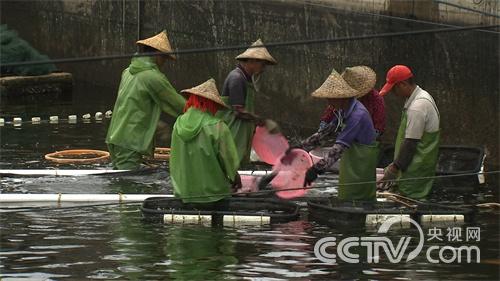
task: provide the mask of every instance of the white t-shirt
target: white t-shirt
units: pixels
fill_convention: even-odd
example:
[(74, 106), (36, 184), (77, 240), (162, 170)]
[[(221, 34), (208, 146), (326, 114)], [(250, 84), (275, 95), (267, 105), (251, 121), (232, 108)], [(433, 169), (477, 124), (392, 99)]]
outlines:
[(434, 100), (429, 93), (417, 86), (410, 97), (407, 100), (404, 107), (407, 113), (407, 125), (405, 133), (405, 138), (417, 139), (421, 139), (425, 131), (430, 133), (438, 131), (440, 127), (440, 121), (439, 112)]

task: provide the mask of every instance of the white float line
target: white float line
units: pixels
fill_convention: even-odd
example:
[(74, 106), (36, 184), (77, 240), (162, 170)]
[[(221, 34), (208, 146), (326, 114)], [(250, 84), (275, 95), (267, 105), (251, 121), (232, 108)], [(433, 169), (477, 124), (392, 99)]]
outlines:
[[(132, 172), (134, 171), (129, 170), (124, 170), (102, 169), (93, 169), (95, 170), (87, 169), (0, 169), (0, 175), (8, 175), (31, 176), (78, 176), (101, 175), (117, 175)], [(271, 173), (273, 171), (267, 170), (261, 170), (257, 171), (247, 170), (242, 170), (237, 172), (241, 175), (248, 175), (263, 176)]]
[(87, 175), (119, 174), (123, 173), (130, 172), (130, 170), (122, 170), (104, 169), (100, 170), (94, 169), (95, 170), (75, 169), (24, 169), (10, 170), (6, 169), (4, 170), (0, 170), (0, 175), (9, 175), (32, 176), (89, 176)]
[(49, 203), (68, 203), (75, 202), (84, 203), (107, 202), (140, 202), (151, 197), (158, 197), (171, 198), (175, 196), (168, 194), (119, 194), (66, 194), (58, 193), (56, 194), (0, 194), (0, 203), (14, 203), (35, 202), (42, 203), (40, 202)]
[[(60, 119), (58, 115), (50, 116), (48, 120), (42, 120), (41, 117), (36, 116), (31, 118), (31, 121), (25, 121), (20, 117), (15, 117), (10, 121), (6, 121), (5, 118), (0, 118), (0, 126), (9, 125), (20, 126), (23, 124), (29, 124), (27, 123), (35, 124), (39, 124), (44, 123), (47, 121), (51, 124), (59, 123), (59, 121), (66, 121), (69, 123), (76, 123), (78, 119), (77, 115), (71, 114), (73, 115), (69, 115), (67, 119)], [(103, 120), (103, 116), (108, 119), (112, 117), (112, 112), (113, 111), (109, 110), (104, 113), (100, 112), (96, 112), (94, 116), (94, 120), (99, 121)], [(90, 122), (91, 118), (91, 113), (87, 113), (82, 115), (81, 119), (85, 122)]]

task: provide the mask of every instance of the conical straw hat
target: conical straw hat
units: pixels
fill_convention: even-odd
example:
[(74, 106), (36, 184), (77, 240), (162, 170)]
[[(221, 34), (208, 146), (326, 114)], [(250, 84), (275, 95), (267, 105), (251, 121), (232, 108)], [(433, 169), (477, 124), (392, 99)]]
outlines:
[[(145, 39), (137, 41), (136, 44), (139, 44), (148, 46), (153, 48), (161, 52), (168, 53), (172, 52), (173, 50), (170, 43), (166, 30), (165, 30), (152, 37)], [(176, 59), (176, 56), (172, 54), (168, 54), (172, 59)]]
[(374, 88), (376, 81), (376, 73), (370, 67), (366, 66), (355, 66), (353, 67), (349, 67), (345, 69), (341, 76), (349, 85), (361, 94), (357, 98), (364, 96)]
[(311, 94), (313, 97), (322, 98), (348, 98), (358, 96), (359, 92), (352, 88), (341, 76), (334, 68), (332, 72), (321, 86)]
[[(244, 52), (240, 54), (236, 57), (237, 60), (244, 59), (254, 59), (263, 60), (272, 65), (276, 65), (277, 61), (273, 58), (265, 47), (261, 39), (256, 40), (251, 46), (254, 48), (249, 48)], [(253, 47), (255, 46), (262, 46), (260, 47)]]
[(222, 100), (216, 87), (215, 80), (212, 78), (205, 82), (195, 87), (189, 89), (185, 89), (181, 91), (183, 93), (192, 94), (200, 96), (211, 100), (225, 107), (227, 107), (227, 106)]

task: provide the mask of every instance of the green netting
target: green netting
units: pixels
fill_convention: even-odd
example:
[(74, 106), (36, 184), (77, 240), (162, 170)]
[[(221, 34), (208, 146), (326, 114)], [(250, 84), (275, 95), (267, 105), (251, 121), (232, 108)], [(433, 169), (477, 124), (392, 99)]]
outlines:
[[(36, 61), (49, 59), (46, 55), (42, 55), (27, 42), (19, 37), (16, 31), (10, 29), (4, 24), (0, 26), (0, 60), (1, 64), (26, 61)], [(56, 68), (54, 64), (42, 64), (38, 65), (11, 66), (9, 67), (1, 66), (0, 69), (0, 75), (41, 75), (53, 72)]]

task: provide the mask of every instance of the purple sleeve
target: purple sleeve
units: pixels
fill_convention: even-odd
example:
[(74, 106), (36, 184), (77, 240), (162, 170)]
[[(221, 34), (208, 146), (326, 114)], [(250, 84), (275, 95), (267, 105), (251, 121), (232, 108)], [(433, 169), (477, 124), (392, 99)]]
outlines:
[(336, 143), (342, 144), (347, 147), (349, 147), (355, 142), (368, 145), (372, 143), (375, 139), (375, 132), (372, 121), (367, 112), (358, 114), (354, 112), (352, 117), (347, 119), (344, 129), (340, 132), (336, 139)]

